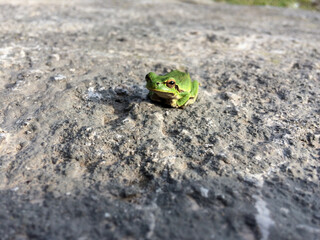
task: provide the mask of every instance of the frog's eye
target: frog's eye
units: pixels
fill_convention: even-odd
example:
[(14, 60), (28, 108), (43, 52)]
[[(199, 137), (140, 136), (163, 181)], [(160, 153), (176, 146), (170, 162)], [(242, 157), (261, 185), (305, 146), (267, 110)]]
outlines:
[(166, 86), (169, 88), (174, 88), (175, 86), (175, 80), (174, 79), (170, 79), (166, 82)]

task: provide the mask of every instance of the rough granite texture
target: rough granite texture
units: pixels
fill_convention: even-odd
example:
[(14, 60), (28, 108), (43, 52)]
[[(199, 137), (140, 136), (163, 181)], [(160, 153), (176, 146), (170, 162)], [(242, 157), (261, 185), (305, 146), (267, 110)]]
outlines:
[[(243, 239), (292, 239), (315, 240), (320, 238), (320, 20), (319, 12), (267, 7), (251, 7), (220, 4), (209, 1), (165, 1), (137, 0), (105, 1), (97, 0), (53, 1), (47, 0), (19, 1), (0, 0), (0, 235), (3, 240), (20, 239)], [(201, 83), (199, 98), (196, 103), (182, 110), (151, 102), (147, 97), (144, 77), (150, 70), (162, 75), (173, 69), (186, 71)]]

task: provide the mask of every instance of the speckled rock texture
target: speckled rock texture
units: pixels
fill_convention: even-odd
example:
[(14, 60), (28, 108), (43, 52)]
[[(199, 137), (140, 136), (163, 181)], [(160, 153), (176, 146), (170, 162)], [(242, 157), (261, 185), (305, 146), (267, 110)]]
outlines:
[[(127, 0), (116, 1), (88, 0), (54, 1), (46, 0), (18, 1), (0, 0), (0, 239), (89, 239), (292, 239), (315, 240), (320, 238), (320, 46), (320, 14), (316, 12), (281, 8), (237, 6), (215, 3), (211, 1)], [(164, 74), (174, 69), (186, 71), (201, 83), (199, 98), (196, 103), (183, 109), (174, 109), (148, 100), (144, 77), (149, 71)]]

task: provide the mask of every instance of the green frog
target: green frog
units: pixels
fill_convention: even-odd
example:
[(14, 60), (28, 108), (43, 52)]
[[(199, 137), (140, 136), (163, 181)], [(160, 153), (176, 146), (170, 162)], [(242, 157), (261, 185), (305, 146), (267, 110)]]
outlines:
[(198, 94), (199, 82), (195, 80), (193, 82), (191, 79), (189, 73), (181, 72), (177, 70), (174, 70), (169, 73), (165, 75), (158, 75), (152, 72), (148, 73), (145, 78), (147, 82), (146, 87), (149, 91), (148, 95), (151, 100), (164, 103), (173, 107), (178, 108), (182, 108), (195, 102)]

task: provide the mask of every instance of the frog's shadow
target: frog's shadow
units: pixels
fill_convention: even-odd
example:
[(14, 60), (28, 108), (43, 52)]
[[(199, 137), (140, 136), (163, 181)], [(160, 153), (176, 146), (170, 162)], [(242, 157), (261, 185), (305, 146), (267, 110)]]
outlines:
[(128, 117), (135, 105), (143, 103), (149, 103), (162, 108), (168, 109), (172, 109), (171, 107), (160, 102), (156, 102), (149, 99), (148, 94), (148, 90), (141, 86), (137, 85), (133, 85), (128, 87), (124, 86), (113, 88), (106, 89), (96, 92), (101, 98), (91, 99), (91, 101), (95, 101), (96, 103), (105, 104), (111, 106), (115, 115), (117, 115), (116, 119), (112, 121), (112, 125), (116, 124), (117, 125), (123, 120)]
[[(121, 124), (123, 120), (129, 116), (132, 110), (136, 105), (140, 105), (143, 103), (148, 103), (166, 110), (172, 110), (176, 111), (183, 110), (183, 108), (173, 108), (166, 104), (161, 102), (153, 101), (147, 96), (149, 92), (144, 86), (136, 85), (130, 86), (120, 86), (113, 88), (106, 89), (95, 92), (101, 97), (98, 99), (91, 99), (91, 100), (101, 104), (105, 104), (110, 106), (114, 109), (114, 114), (118, 116), (116, 119), (108, 123), (114, 126)], [(197, 101), (198, 103), (204, 97), (199, 94)], [(187, 106), (188, 109), (191, 106)]]

